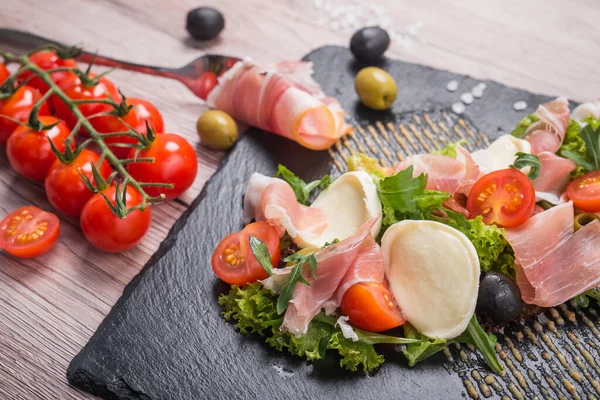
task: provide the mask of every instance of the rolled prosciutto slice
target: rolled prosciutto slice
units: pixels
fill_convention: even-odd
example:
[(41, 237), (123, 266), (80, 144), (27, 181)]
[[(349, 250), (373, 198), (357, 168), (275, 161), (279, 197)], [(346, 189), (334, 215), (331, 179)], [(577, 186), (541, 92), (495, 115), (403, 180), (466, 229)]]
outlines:
[(565, 97), (560, 97), (552, 101), (539, 106), (536, 111), (536, 115), (540, 120), (530, 126), (523, 137), (531, 143), (531, 153), (536, 155), (542, 152), (556, 153), (564, 139), (570, 116), (569, 105)]
[(573, 219), (574, 213), (573, 204), (568, 202), (535, 215), (521, 227), (505, 229), (505, 236), (514, 251), (517, 260), (516, 269), (516, 280), (524, 302), (544, 307), (556, 306), (584, 292), (600, 285), (600, 222), (595, 221), (574, 232)]
[(261, 67), (249, 60), (245, 60), (237, 63), (220, 78), (218, 84), (210, 93), (206, 101), (210, 107), (225, 111), (235, 118), (245, 123), (277, 134), (297, 142), (303, 146), (315, 150), (327, 149), (353, 128), (344, 121), (345, 114), (337, 100), (326, 96), (312, 78), (312, 63), (304, 62), (283, 62), (270, 69)]

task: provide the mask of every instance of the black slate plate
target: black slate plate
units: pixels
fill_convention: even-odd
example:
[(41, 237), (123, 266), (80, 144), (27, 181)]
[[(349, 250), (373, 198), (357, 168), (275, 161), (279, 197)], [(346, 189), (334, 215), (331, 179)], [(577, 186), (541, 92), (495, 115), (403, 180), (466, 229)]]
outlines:
[[(413, 368), (409, 368), (396, 348), (381, 348), (387, 360), (382, 368), (371, 376), (341, 371), (334, 357), (311, 364), (268, 348), (259, 338), (242, 336), (222, 318), (216, 298), (228, 288), (214, 277), (208, 261), (220, 238), (242, 227), (241, 197), (250, 174), (256, 171), (273, 175), (279, 162), (308, 180), (329, 173), (340, 174), (343, 157), (355, 151), (367, 151), (389, 164), (410, 153), (423, 152), (443, 145), (445, 141), (466, 138), (471, 148), (484, 145), (487, 139), (511, 130), (517, 121), (548, 98), (488, 81), (483, 97), (468, 106), (463, 118), (451, 112), (450, 107), (463, 92), (471, 90), (478, 82), (470, 78), (414, 64), (385, 59), (382, 66), (394, 76), (399, 86), (398, 99), (392, 112), (376, 113), (359, 106), (353, 88), (353, 77), (360, 67), (345, 48), (323, 47), (309, 54), (306, 59), (314, 62), (315, 77), (327, 93), (338, 98), (355, 121), (357, 132), (327, 152), (312, 152), (282, 138), (256, 130), (244, 135), (189, 210), (176, 224), (165, 241), (143, 270), (126, 288), (123, 295), (86, 346), (73, 360), (68, 370), (68, 379), (75, 386), (107, 398), (124, 399), (271, 399), (279, 398), (444, 399), (471, 397), (553, 398), (598, 395), (600, 370), (597, 364), (600, 332), (592, 324), (598, 317), (594, 308), (585, 314), (567, 306), (553, 309), (531, 323), (509, 327), (498, 348), (507, 373), (504, 377), (491, 375), (479, 356), (467, 347), (455, 347)], [(444, 87), (452, 79), (459, 81), (459, 91), (450, 94)], [(520, 113), (512, 109), (513, 103), (524, 99), (530, 106)]]

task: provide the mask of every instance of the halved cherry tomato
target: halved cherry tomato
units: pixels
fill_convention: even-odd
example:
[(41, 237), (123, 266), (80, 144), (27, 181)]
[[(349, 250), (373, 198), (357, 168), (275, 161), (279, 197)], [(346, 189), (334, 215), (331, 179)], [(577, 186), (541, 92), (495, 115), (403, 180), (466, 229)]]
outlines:
[(60, 224), (57, 216), (33, 206), (27, 206), (18, 209), (9, 214), (0, 224), (0, 248), (2, 248), (12, 255), (23, 258), (30, 258), (39, 256), (49, 251), (54, 245), (58, 238), (60, 230)]
[(571, 181), (567, 187), (566, 192), (568, 196), (573, 202), (575, 206), (585, 211), (592, 212), (600, 212), (600, 171), (591, 171)]
[[(71, 100), (86, 100), (107, 99), (112, 98), (115, 102), (119, 103), (121, 98), (114, 84), (109, 80), (105, 78), (100, 78), (98, 84), (89, 87), (84, 85), (79, 77), (74, 73), (66, 73), (68, 74), (57, 83), (60, 88)], [(77, 119), (66, 104), (54, 94), (50, 99), (51, 105), (55, 113), (58, 117), (66, 122), (71, 130), (76, 125)], [(115, 110), (111, 105), (102, 103), (93, 102), (79, 105), (78, 108), (86, 118), (101, 112), (109, 112)], [(94, 122), (92, 119), (90, 123), (94, 126)], [(90, 74), (91, 79), (96, 75)]]
[(64, 214), (75, 217), (79, 217), (85, 204), (94, 194), (87, 188), (79, 175), (79, 171), (90, 179), (93, 184), (95, 184), (92, 173), (91, 163), (95, 164), (99, 172), (104, 179), (108, 178), (112, 171), (110, 166), (105, 159), (99, 166), (99, 155), (89, 150), (85, 149), (69, 164), (64, 164), (59, 160), (54, 161), (45, 180), (45, 188), (48, 199), (52, 206)]
[[(156, 107), (148, 101), (136, 98), (126, 98), (126, 104), (134, 106), (125, 117), (109, 116), (103, 116), (91, 119), (90, 121), (95, 128), (101, 133), (110, 133), (127, 131), (129, 126), (142, 135), (146, 135), (146, 123), (158, 133), (164, 132), (164, 124), (162, 116)], [(139, 141), (129, 136), (113, 136), (104, 138), (104, 142), (109, 145), (114, 143), (135, 144)], [(110, 146), (113, 153), (120, 158), (126, 158), (131, 148), (115, 146)]]
[[(18, 89), (9, 97), (0, 101), (0, 145), (5, 145), (9, 137), (19, 124), (9, 119), (2, 117), (5, 116), (17, 121), (27, 122), (34, 105), (41, 99), (42, 95), (38, 90), (27, 85), (24, 85)], [(39, 109), (39, 116), (50, 115), (50, 110), (46, 101)]]
[[(44, 131), (36, 131), (26, 126), (19, 125), (8, 139), (7, 148), (7, 153), (9, 161), (14, 170), (26, 178), (38, 181), (44, 181), (47, 174), (56, 158), (48, 139), (50, 140), (62, 154), (66, 148), (64, 141), (70, 134), (70, 130), (65, 123), (52, 116), (43, 116), (38, 119), (45, 125), (49, 125), (59, 122), (53, 127)], [(71, 144), (71, 149), (75, 149), (74, 140)]]
[(205, 101), (209, 94), (212, 90), (218, 83), (217, 77), (215, 73), (211, 71), (207, 71), (201, 75), (195, 83), (195, 93)]
[(516, 227), (526, 222), (532, 215), (535, 205), (535, 191), (529, 178), (522, 172), (516, 169), (509, 168), (504, 170), (495, 171), (485, 175), (477, 181), (471, 190), (467, 200), (467, 208), (471, 218), (481, 215), (485, 224), (494, 224), (504, 227)]
[[(142, 210), (138, 209), (127, 214), (124, 218), (120, 218), (112, 212), (103, 196), (97, 192), (85, 205), (81, 214), (81, 228), (87, 240), (95, 247), (103, 251), (113, 253), (126, 251), (137, 245), (146, 234), (151, 225), (152, 215), (150, 206)], [(126, 193), (126, 207), (130, 208), (139, 205), (142, 200), (140, 193), (131, 186), (127, 186)], [(115, 206), (115, 194), (116, 190), (115, 186), (110, 186), (102, 192)]]
[[(68, 68), (73, 68), (78, 66), (74, 59), (61, 59), (55, 52), (49, 51), (42, 51), (34, 53), (28, 59), (43, 70), (48, 70), (65, 67)], [(33, 76), (28, 82), (27, 84), (37, 89), (42, 93), (45, 93), (49, 88), (47, 84), (40, 78), (30, 71), (26, 71), (21, 74), (18, 77), (19, 82), (22, 82), (28, 78)], [(60, 82), (69, 73), (66, 71), (62, 72), (55, 72), (50, 75), (51, 79), (56, 83)]]
[(0, 86), (10, 75), (10, 73), (4, 64), (0, 63)]
[(229, 284), (233, 284), (242, 285), (254, 282), (268, 277), (266, 272), (255, 258), (250, 248), (249, 241), (250, 236), (256, 237), (264, 242), (270, 254), (272, 265), (276, 267), (279, 263), (280, 258), (279, 235), (276, 229), (266, 222), (255, 222), (246, 226), (242, 231), (228, 235), (221, 241), (213, 254), (211, 263), (214, 273), (222, 280)]
[(355, 327), (372, 332), (382, 332), (405, 324), (405, 318), (394, 300), (393, 296), (384, 284), (373, 282), (361, 282), (350, 287), (343, 296), (340, 308), (343, 314), (349, 317), (349, 322)]

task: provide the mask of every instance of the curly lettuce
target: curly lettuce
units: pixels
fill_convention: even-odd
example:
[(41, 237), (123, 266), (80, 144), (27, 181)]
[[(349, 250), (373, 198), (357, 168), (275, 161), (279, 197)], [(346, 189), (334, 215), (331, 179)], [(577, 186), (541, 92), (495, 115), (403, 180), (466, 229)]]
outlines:
[(454, 158), (458, 157), (457, 156), (457, 152), (456, 147), (466, 145), (467, 143), (466, 138), (465, 140), (464, 138), (457, 141), (448, 143), (446, 146), (441, 149), (432, 151), (431, 153), (434, 154), (438, 154), (448, 156)]
[(346, 161), (349, 172), (358, 171), (364, 171), (368, 173), (373, 177), (375, 181), (385, 178), (387, 174), (386, 173), (384, 168), (379, 164), (377, 160), (363, 153), (356, 153), (347, 158)]
[(516, 137), (518, 138), (522, 138), (529, 127), (534, 123), (538, 121), (539, 121), (539, 117), (534, 113), (531, 114), (523, 118), (516, 126), (511, 133), (511, 135)]

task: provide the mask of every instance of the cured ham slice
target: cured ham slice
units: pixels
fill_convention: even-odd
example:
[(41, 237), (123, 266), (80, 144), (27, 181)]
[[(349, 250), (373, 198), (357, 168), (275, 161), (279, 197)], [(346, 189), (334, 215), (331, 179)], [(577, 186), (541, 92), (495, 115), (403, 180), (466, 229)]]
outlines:
[(558, 204), (562, 202), (562, 198), (566, 188), (570, 180), (570, 173), (576, 168), (576, 164), (570, 160), (549, 152), (544, 152), (537, 154), (541, 164), (540, 174), (536, 179), (532, 181), (538, 199), (542, 199), (554, 204)]
[(217, 86), (212, 90), (207, 99), (207, 103), (210, 107), (225, 111), (235, 118), (245, 123), (277, 134), (293, 140), (306, 147), (315, 150), (327, 149), (353, 128), (344, 121), (345, 114), (337, 100), (327, 97), (311, 77), (313, 64), (305, 62), (286, 62), (278, 64), (275, 68), (269, 69), (258, 66), (248, 59), (237, 63), (220, 78)]
[(258, 221), (265, 220), (261, 204), (261, 196), (264, 189), (272, 183), (281, 181), (279, 178), (269, 177), (259, 173), (253, 173), (250, 178), (244, 195), (243, 206), (243, 220), (244, 224), (249, 224), (254, 218)]
[(556, 153), (563, 141), (570, 116), (568, 101), (564, 97), (560, 97), (537, 108), (536, 115), (540, 120), (529, 127), (526, 132), (524, 138), (531, 143), (531, 154), (538, 154), (544, 152)]
[(574, 233), (573, 220), (573, 204), (569, 202), (535, 215), (521, 227), (505, 229), (505, 236), (514, 251), (517, 260), (516, 269), (516, 279), (524, 302), (544, 307), (556, 306), (588, 290), (600, 285), (600, 222), (594, 221)]
[(325, 304), (332, 298), (353, 262), (361, 250), (364, 241), (371, 236), (370, 232), (376, 221), (375, 218), (366, 222), (357, 233), (335, 244), (320, 250), (316, 255), (317, 260), (316, 279), (312, 277), (308, 265), (304, 267), (303, 275), (309, 281), (310, 286), (299, 283), (295, 287), (292, 299), (290, 301), (280, 330), (299, 336), (306, 333), (309, 323)]

